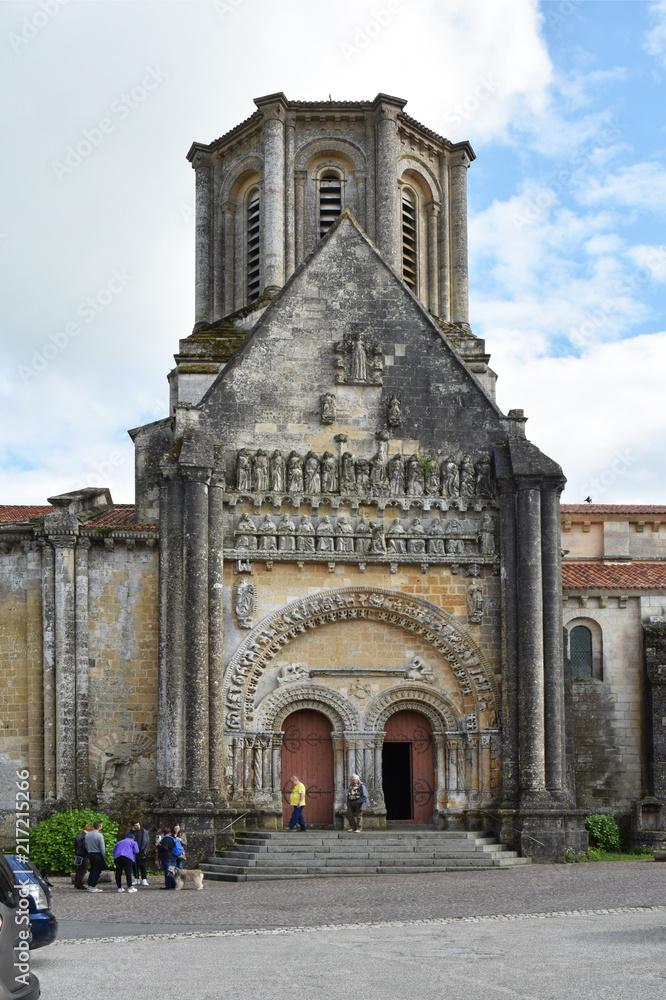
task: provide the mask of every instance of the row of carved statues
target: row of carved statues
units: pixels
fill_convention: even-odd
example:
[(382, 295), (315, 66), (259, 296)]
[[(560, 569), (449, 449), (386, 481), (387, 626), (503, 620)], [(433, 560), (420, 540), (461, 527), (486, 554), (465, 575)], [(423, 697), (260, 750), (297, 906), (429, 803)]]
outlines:
[(236, 489), (243, 492), (304, 494), (308, 495), (341, 493), (381, 496), (441, 496), (455, 500), (471, 501), (477, 498), (491, 498), (494, 494), (493, 482), (489, 455), (484, 455), (475, 463), (468, 454), (459, 463), (452, 455), (440, 462), (433, 458), (419, 458), (415, 453), (407, 458), (398, 453), (388, 458), (386, 441), (382, 440), (373, 459), (354, 458), (350, 452), (344, 452), (339, 459), (328, 450), (321, 457), (310, 450), (304, 458), (293, 450), (286, 458), (278, 448), (270, 455), (261, 448), (252, 455), (246, 448), (238, 452), (236, 466)]
[(275, 522), (268, 513), (258, 523), (246, 512), (240, 517), (235, 530), (235, 549), (240, 551), (320, 553), (346, 553), (387, 555), (465, 555), (465, 542), (477, 544), (479, 555), (495, 555), (495, 528), (492, 516), (485, 512), (479, 528), (467, 529), (457, 520), (451, 519), (444, 525), (437, 517), (424, 526), (418, 516), (405, 526), (397, 516), (388, 526), (382, 519), (353, 518), (343, 514), (334, 519), (327, 515), (318, 518), (316, 523), (307, 515), (295, 519), (286, 513)]

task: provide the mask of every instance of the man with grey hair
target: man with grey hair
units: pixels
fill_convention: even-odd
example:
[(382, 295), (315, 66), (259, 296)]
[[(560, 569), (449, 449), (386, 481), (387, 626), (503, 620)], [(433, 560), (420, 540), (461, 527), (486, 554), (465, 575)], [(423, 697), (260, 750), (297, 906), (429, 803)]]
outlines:
[(369, 801), (367, 787), (360, 779), (359, 774), (352, 774), (350, 780), (350, 786), (347, 795), (347, 809), (346, 813), (350, 828), (355, 833), (362, 833), (362, 815), (363, 811), (367, 806)]

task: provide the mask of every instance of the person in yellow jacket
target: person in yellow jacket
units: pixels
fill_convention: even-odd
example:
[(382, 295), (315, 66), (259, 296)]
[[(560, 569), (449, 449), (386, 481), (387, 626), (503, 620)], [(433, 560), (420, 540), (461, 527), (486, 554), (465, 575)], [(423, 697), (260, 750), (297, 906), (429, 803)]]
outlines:
[(300, 830), (305, 831), (307, 828), (302, 815), (305, 804), (306, 788), (296, 775), (292, 775), (290, 779), (293, 785), (290, 795), (290, 804), (293, 808), (292, 816), (288, 825), (288, 829), (293, 830), (298, 822)]

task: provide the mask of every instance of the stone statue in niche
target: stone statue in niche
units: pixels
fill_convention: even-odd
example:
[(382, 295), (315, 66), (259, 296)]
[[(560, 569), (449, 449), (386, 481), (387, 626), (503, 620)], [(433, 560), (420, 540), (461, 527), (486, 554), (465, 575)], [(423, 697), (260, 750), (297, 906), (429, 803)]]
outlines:
[(474, 464), (470, 456), (466, 455), (463, 459), (460, 477), (460, 494), (463, 500), (469, 500), (473, 498), (475, 494), (476, 480), (476, 474)]
[(336, 530), (336, 551), (343, 553), (352, 553), (354, 550), (354, 531), (349, 518), (347, 515), (341, 515), (338, 519)]
[(304, 492), (309, 495), (318, 494), (321, 492), (321, 480), (319, 460), (314, 452), (310, 451), (306, 456), (304, 466)]
[(444, 546), (444, 530), (442, 525), (440, 519), (436, 518), (431, 523), (429, 529), (429, 535), (427, 549), (429, 555), (444, 555), (445, 551)]
[(368, 382), (368, 363), (367, 350), (363, 333), (357, 333), (351, 345), (350, 374), (352, 381)]
[(321, 466), (321, 488), (323, 493), (333, 493), (338, 491), (338, 465), (335, 457), (331, 452), (327, 451), (322, 455)]
[(383, 521), (378, 519), (370, 521), (370, 526), (372, 533), (370, 550), (372, 554), (378, 554), (382, 555), (386, 553), (385, 525)]
[(277, 671), (276, 678), (279, 685), (291, 682), (300, 682), (309, 679), (309, 671), (305, 665), (301, 663), (287, 663), (279, 666)]
[(309, 516), (305, 514), (300, 520), (297, 529), (297, 551), (304, 553), (315, 553), (315, 528)]
[(351, 493), (356, 492), (356, 476), (353, 458), (350, 452), (343, 452), (341, 462), (341, 491)]
[(371, 492), (370, 473), (370, 463), (364, 459), (358, 459), (356, 463), (356, 489), (359, 494), (368, 494)]
[(355, 532), (355, 549), (356, 553), (365, 554), (369, 552), (372, 531), (365, 517), (360, 517), (357, 522)]
[(397, 396), (393, 395), (389, 397), (387, 404), (387, 422), (389, 426), (395, 428), (401, 425), (402, 418), (401, 403)]
[(317, 553), (328, 553), (334, 551), (334, 542), (333, 540), (334, 532), (329, 515), (324, 515), (320, 520), (316, 530), (317, 542)]
[(486, 454), (476, 463), (476, 493), (478, 497), (483, 498), (493, 497), (494, 493), (490, 459), (490, 456)]
[(234, 590), (234, 609), (239, 626), (243, 629), (250, 629), (252, 626), (252, 619), (256, 613), (257, 605), (257, 601), (256, 590), (254, 584), (247, 580), (242, 580), (236, 583)]
[(279, 551), (284, 553), (295, 552), (295, 524), (291, 517), (286, 512), (281, 518), (277, 526), (277, 530), (279, 542)]
[(420, 461), (417, 455), (413, 454), (407, 461), (406, 472), (407, 494), (411, 496), (422, 496), (424, 493), (424, 476)]
[(438, 462), (432, 459), (427, 462), (427, 469), (425, 477), (425, 491), (428, 496), (438, 496), (440, 492), (440, 471)]
[(242, 549), (249, 550), (256, 550), (257, 546), (256, 527), (253, 521), (249, 515), (245, 513), (240, 518), (235, 530), (236, 540), (235, 547), (238, 551)]
[(388, 432), (381, 431), (376, 434), (376, 438), (378, 442), (378, 451), (373, 457), (370, 463), (370, 482), (373, 495), (378, 496), (386, 496), (388, 493), (388, 477), (386, 465), (387, 461), (388, 443)]
[(411, 554), (425, 554), (426, 550), (426, 541), (425, 530), (422, 525), (421, 521), (418, 517), (413, 519), (409, 531), (408, 552)]
[(320, 397), (321, 411), (321, 422), (325, 425), (329, 425), (334, 423), (336, 419), (336, 396), (332, 393), (326, 393)]
[(490, 556), (495, 555), (495, 531), (494, 522), (492, 516), (487, 512), (483, 514), (481, 526), (479, 532), (480, 554)]
[(402, 525), (399, 518), (394, 518), (386, 533), (387, 552), (390, 554), (406, 554), (405, 530)]
[(372, 692), (370, 686), (367, 684), (357, 680), (353, 682), (349, 689), (349, 695), (358, 699), (359, 700), (366, 700), (371, 697)]
[(304, 489), (303, 468), (301, 456), (296, 451), (292, 451), (288, 457), (287, 466), (287, 490), (291, 493), (302, 493)]
[(280, 450), (276, 449), (273, 453), (270, 466), (270, 487), (273, 492), (280, 493), (284, 492), (285, 488), (285, 461)]
[(464, 554), (464, 542), (462, 538), (454, 537), (462, 532), (462, 526), (459, 521), (452, 519), (446, 526), (446, 534), (447, 536), (445, 546), (446, 554), (451, 555), (460, 555)]
[(269, 487), (269, 477), (268, 458), (267, 454), (263, 449), (259, 449), (256, 453), (253, 464), (253, 472), (254, 490), (257, 492), (266, 492)]
[(245, 449), (241, 449), (238, 453), (237, 459), (236, 480), (236, 486), (238, 490), (250, 492), (252, 487), (251, 478), (252, 469), (251, 468), (251, 460), (249, 452)]
[(389, 489), (389, 495), (393, 497), (404, 494), (404, 468), (402, 455), (396, 454), (391, 459), (388, 465)]
[(476, 577), (468, 587), (467, 596), (468, 616), (470, 623), (477, 623), (481, 622), (483, 615), (483, 590)]
[(269, 514), (266, 514), (256, 530), (259, 537), (259, 551), (266, 552), (273, 552), (277, 551), (276, 525)]
[(453, 456), (448, 456), (442, 464), (442, 496), (452, 499), (458, 499), (460, 496), (460, 473), (456, 462)]
[(430, 684), (434, 683), (435, 679), (435, 674), (431, 667), (419, 656), (414, 656), (405, 673), (405, 680), (419, 681)]
[(365, 385), (382, 385), (383, 365), (382, 350), (380, 345), (373, 341), (363, 332), (345, 334), (344, 341), (335, 345), (337, 375), (335, 380), (339, 383), (347, 383)]

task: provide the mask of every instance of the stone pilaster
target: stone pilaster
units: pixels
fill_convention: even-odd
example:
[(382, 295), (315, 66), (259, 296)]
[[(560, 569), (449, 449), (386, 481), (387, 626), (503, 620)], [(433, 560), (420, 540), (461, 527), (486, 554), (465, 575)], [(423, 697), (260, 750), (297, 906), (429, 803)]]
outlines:
[(451, 317), (454, 322), (465, 323), (469, 322), (468, 301), (468, 248), (467, 225), (467, 170), (471, 162), (466, 152), (458, 150), (451, 158), (450, 163), (451, 193), (450, 212), (451, 242)]
[(284, 226), (285, 238), (285, 280), (289, 279), (295, 268), (295, 204), (294, 171), (295, 143), (295, 127), (293, 121), (287, 123), (285, 130), (285, 165), (284, 180), (285, 202), (285, 222)]
[(77, 540), (75, 535), (55, 535), (50, 537), (55, 550), (54, 573), (55, 611), (55, 705), (56, 733), (55, 745), (56, 767), (56, 797), (59, 801), (70, 802), (76, 796), (76, 618), (75, 595), (75, 548)]
[(39, 539), (42, 550), (42, 567), (41, 580), (42, 602), (43, 652), (43, 734), (44, 756), (44, 797), (47, 802), (56, 798), (56, 697), (55, 674), (55, 554), (51, 543), (46, 539)]
[(75, 555), (75, 570), (76, 578), (75, 601), (76, 634), (75, 657), (75, 690), (76, 734), (76, 795), (80, 803), (88, 803), (90, 794), (89, 771), (89, 722), (88, 699), (89, 661), (89, 553), (91, 544), (89, 538), (79, 538)]
[(224, 535), (223, 512), (224, 481), (221, 475), (214, 473), (210, 481), (208, 503), (208, 630), (209, 684), (209, 770), (211, 787), (221, 791), (224, 785), (224, 750), (223, 746), (224, 706), (223, 678), (224, 660), (223, 639), (224, 635), (223, 614), (223, 574), (224, 562), (223, 557)]
[(264, 145), (264, 164), (262, 208), (263, 221), (262, 232), (263, 242), (262, 265), (262, 291), (273, 293), (281, 288), (285, 279), (285, 135), (284, 109), (279, 102), (266, 109), (263, 131)]
[(163, 479), (160, 491), (159, 614), (158, 706), (157, 723), (157, 782), (161, 788), (180, 788), (183, 783), (184, 738), (183, 733), (184, 676), (183, 548), (182, 515), (182, 484), (178, 471), (169, 464), (163, 467)]
[(236, 206), (233, 202), (227, 201), (222, 209), (224, 222), (223, 226), (224, 254), (224, 313), (228, 314), (234, 311), (235, 303), (235, 213)]
[(399, 150), (396, 115), (395, 109), (383, 103), (379, 105), (376, 129), (376, 243), (386, 262), (401, 277), (401, 235), (399, 195), (397, 183), (398, 156)]
[(450, 187), (449, 167), (446, 156), (442, 155), (440, 159), (440, 170), (441, 206), (439, 232), (439, 295), (440, 315), (443, 320), (450, 321), (451, 317), (450, 258)]
[(648, 697), (651, 716), (651, 744), (648, 755), (651, 759), (651, 794), (663, 803), (666, 802), (666, 726), (663, 722), (666, 718), (666, 616), (651, 616), (643, 623), (645, 650), (645, 662), (648, 685)]
[(198, 151), (193, 160), (196, 179), (196, 220), (195, 243), (195, 324), (207, 324), (213, 320), (213, 198), (212, 165), (209, 157)]
[(514, 800), (518, 792), (519, 709), (518, 704), (518, 639), (517, 580), (516, 494), (511, 484), (499, 481), (502, 571), (500, 581), (501, 590), (502, 634), (502, 751), (503, 767), (502, 784), (504, 797), (508, 804)]
[(544, 483), (541, 493), (541, 534), (543, 609), (544, 685), (545, 741), (546, 769), (546, 788), (560, 794), (565, 789), (566, 769), (566, 748), (564, 686), (564, 657), (562, 629), (562, 571), (560, 525), (560, 499), (563, 483)]
[(185, 591), (184, 596), (185, 674), (185, 760), (184, 786), (200, 796), (209, 788), (209, 726), (208, 641), (209, 637), (208, 610), (209, 587), (208, 552), (208, 484), (211, 470), (189, 467), (183, 470), (183, 535)]
[(31, 796), (36, 800), (43, 798), (43, 648), (41, 584), (41, 553), (39, 545), (33, 541), (23, 541), (22, 546), (26, 556), (26, 573), (25, 577), (26, 597), (26, 626), (27, 680), (28, 702), (27, 706), (29, 739), (28, 754), (28, 763), (31, 779)]
[(300, 170), (295, 172), (294, 180), (295, 192), (295, 262), (297, 267), (303, 261), (305, 254), (305, 235), (304, 231), (305, 221), (305, 195), (306, 171)]
[(434, 315), (439, 315), (439, 279), (438, 242), (440, 215), (440, 209), (438, 204), (431, 202), (427, 207), (428, 277), (428, 309)]

